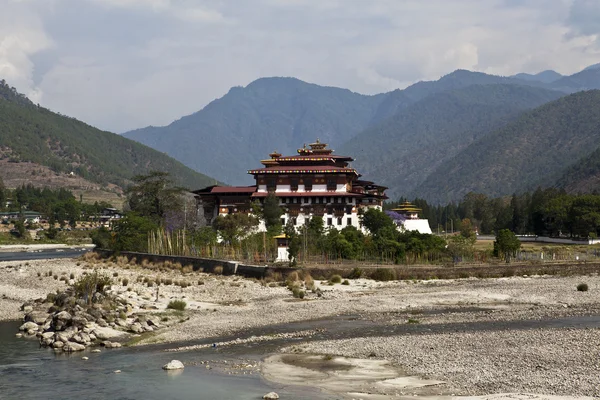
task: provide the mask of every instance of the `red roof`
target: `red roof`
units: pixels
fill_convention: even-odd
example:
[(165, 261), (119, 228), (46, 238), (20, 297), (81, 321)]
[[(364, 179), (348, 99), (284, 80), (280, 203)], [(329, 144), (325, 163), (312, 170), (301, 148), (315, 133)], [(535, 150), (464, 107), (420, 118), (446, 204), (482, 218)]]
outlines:
[(262, 168), (248, 171), (249, 174), (259, 174), (266, 173), (264, 174), (283, 173), (312, 173), (316, 172), (325, 173), (352, 173), (357, 174), (356, 170), (352, 168), (347, 168), (332, 166), (275, 166), (270, 168)]
[(212, 194), (216, 194), (239, 193), (252, 193), (256, 191), (256, 186), (233, 186), (229, 187), (221, 186), (214, 186), (210, 192)]

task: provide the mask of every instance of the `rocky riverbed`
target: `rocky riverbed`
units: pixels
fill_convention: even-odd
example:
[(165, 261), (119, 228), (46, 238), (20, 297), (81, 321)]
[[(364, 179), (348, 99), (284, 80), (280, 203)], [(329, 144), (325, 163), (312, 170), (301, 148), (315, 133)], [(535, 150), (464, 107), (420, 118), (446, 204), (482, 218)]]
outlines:
[[(129, 332), (138, 344), (189, 341), (235, 335), (241, 340), (229, 343), (239, 345), (252, 340), (243, 333), (275, 325), (298, 323), (298, 331), (311, 334), (293, 336), (294, 345), (285, 345), (281, 353), (329, 355), (390, 362), (398, 373), (444, 383), (421, 387), (407, 387), (379, 385), (371, 389), (370, 395), (481, 395), (506, 392), (529, 392), (561, 396), (598, 396), (600, 384), (600, 323), (588, 319), (587, 325), (562, 326), (562, 320), (600, 315), (600, 280), (599, 276), (569, 277), (543, 276), (438, 281), (376, 282), (362, 279), (352, 280), (346, 285), (315, 281), (321, 295), (307, 289), (305, 299), (294, 298), (290, 290), (276, 283), (186, 271), (181, 269), (142, 268), (122, 261), (110, 262), (89, 259), (0, 263), (0, 317), (4, 319), (23, 318), (22, 304), (68, 286), (71, 280), (95, 269), (113, 278), (112, 293), (131, 305), (124, 326), (115, 328), (127, 331), (140, 315), (156, 319), (163, 329), (141, 333)], [(349, 334), (336, 336), (336, 323), (325, 324), (328, 335), (315, 335), (298, 321), (327, 320), (342, 315), (351, 315), (360, 328)], [(166, 308), (170, 300), (184, 300), (187, 305), (186, 311), (177, 313)], [(578, 292), (575, 287), (582, 282), (588, 283), (588, 292)], [(265, 342), (269, 335), (256, 335), (256, 341)], [(320, 327), (318, 321), (308, 328)]]

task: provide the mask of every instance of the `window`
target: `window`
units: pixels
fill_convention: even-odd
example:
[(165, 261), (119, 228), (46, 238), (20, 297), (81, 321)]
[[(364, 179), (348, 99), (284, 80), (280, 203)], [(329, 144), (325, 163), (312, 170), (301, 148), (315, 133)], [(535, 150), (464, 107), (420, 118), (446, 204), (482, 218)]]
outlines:
[(307, 204), (309, 202), (309, 198), (308, 197), (304, 197), (303, 199), (303, 203)]
[(336, 180), (333, 178), (329, 178), (327, 181), (327, 185), (326, 189), (329, 191), (335, 191), (337, 187)]
[(339, 217), (337, 219), (337, 223), (338, 227), (340, 225), (342, 225), (342, 219), (343, 218)]
[(312, 179), (308, 178), (309, 179), (304, 179), (305, 192), (306, 191), (312, 191), (312, 188), (313, 184)]
[(297, 191), (298, 189), (298, 179), (296, 178), (292, 178), (290, 181), (290, 190), (293, 191)]
[(282, 226), (285, 226), (286, 224), (285, 218), (281, 218), (281, 222)]
[(352, 224), (352, 218), (348, 217), (347, 220), (347, 226), (351, 226)]
[(332, 218), (328, 218), (327, 220), (327, 224), (328, 226), (332, 226)]
[(276, 179), (274, 178), (269, 178), (266, 185), (267, 187), (267, 191), (275, 191), (276, 189), (277, 184), (276, 183)]
[(290, 220), (292, 220), (292, 223), (295, 227), (297, 224), (297, 219), (298, 218), (294, 217)]

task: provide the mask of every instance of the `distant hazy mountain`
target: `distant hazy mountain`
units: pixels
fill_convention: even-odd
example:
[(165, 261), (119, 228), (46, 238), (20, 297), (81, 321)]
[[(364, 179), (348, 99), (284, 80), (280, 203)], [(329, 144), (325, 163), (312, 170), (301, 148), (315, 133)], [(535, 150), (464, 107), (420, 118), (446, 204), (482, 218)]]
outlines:
[(598, 64), (594, 64), (589, 66), (584, 69), (584, 71), (587, 70), (596, 69), (600, 69), (600, 63), (596, 63)]
[(536, 74), (520, 73), (513, 76), (513, 78), (528, 81), (536, 81), (544, 83), (551, 83), (563, 77), (564, 76), (555, 71), (551, 70), (547, 70)]
[(242, 184), (252, 181), (245, 171), (259, 165), (259, 160), (264, 159), (270, 151), (277, 150), (285, 154), (293, 154), (299, 146), (319, 138), (335, 149), (368, 127), (373, 126), (412, 104), (433, 94), (477, 84), (512, 83), (537, 85), (542, 83), (521, 81), (513, 78), (499, 77), (462, 70), (458, 70), (434, 82), (419, 82), (405, 89), (374, 96), (359, 95), (348, 90), (311, 84), (292, 78), (261, 78), (244, 87), (234, 87), (225, 96), (212, 102), (203, 109), (163, 127), (149, 127), (124, 133), (124, 136), (165, 152), (193, 169), (206, 173), (230, 184)]
[(565, 78), (550, 70), (535, 75), (519, 74), (514, 77), (502, 77), (458, 69), (436, 81), (419, 82), (404, 89), (373, 96), (366, 96), (343, 89), (314, 85), (292, 78), (261, 78), (245, 87), (232, 88), (225, 96), (212, 102), (201, 110), (163, 127), (150, 127), (127, 132), (125, 136), (167, 153), (192, 168), (206, 173), (230, 184), (246, 184), (252, 181), (245, 171), (257, 166), (273, 150), (292, 155), (297, 148), (318, 138), (330, 144), (338, 153), (357, 157), (356, 165), (366, 177), (389, 185), (391, 194), (406, 194), (421, 184), (428, 174), (474, 141), (510, 122), (521, 112), (567, 94), (600, 86), (600, 69), (591, 68)]
[(164, 154), (116, 134), (99, 130), (75, 119), (64, 116), (35, 105), (24, 96), (18, 93), (3, 80), (0, 83), (0, 160), (1, 168), (0, 175), (8, 179), (12, 177), (12, 169), (20, 171), (26, 163), (31, 171), (30, 180), (40, 179), (43, 184), (45, 179), (36, 175), (35, 165), (44, 166), (38, 170), (73, 176), (74, 183), (77, 177), (82, 178), (88, 182), (124, 187), (134, 175), (147, 173), (152, 170), (168, 171), (179, 184), (194, 187), (214, 183), (213, 179), (192, 170)]
[(393, 198), (402, 194), (413, 194), (413, 189), (427, 178), (438, 166), (458, 153), (474, 141), (501, 127), (515, 118), (522, 112), (558, 98), (564, 95), (560, 92), (525, 86), (497, 84), (493, 85), (473, 85), (432, 95), (407, 107), (385, 121), (362, 132), (339, 149), (339, 153), (355, 156), (356, 160), (353, 164), (366, 178), (389, 187), (388, 194)]
[(225, 96), (212, 102), (200, 111), (180, 119), (165, 127), (150, 127), (125, 133), (125, 136), (165, 152), (193, 168), (204, 172), (230, 184), (248, 183), (252, 179), (245, 173), (249, 169), (260, 166), (260, 160), (266, 158), (269, 152), (276, 150), (285, 154), (294, 154), (298, 148), (317, 139), (328, 143), (334, 148), (352, 137), (367, 126), (376, 114), (378, 107), (388, 95), (366, 96), (342, 89), (309, 84), (293, 78), (264, 78), (253, 82), (246, 87), (234, 87)]
[(578, 91), (594, 89), (600, 89), (600, 69), (593, 66), (591, 68), (587, 68), (580, 72), (572, 75), (564, 77), (550, 84), (550, 87), (557, 90), (573, 92)]
[(444, 202), (461, 198), (470, 191), (481, 192), (493, 196), (509, 195), (538, 187), (561, 185), (568, 188), (574, 180), (581, 181), (594, 175), (594, 169), (598, 168), (598, 156), (591, 154), (597, 149), (600, 142), (600, 91), (594, 90), (569, 95), (521, 115), (517, 120), (494, 132), (479, 139), (447, 162), (440, 165), (423, 183), (415, 188), (415, 194), (430, 200)]

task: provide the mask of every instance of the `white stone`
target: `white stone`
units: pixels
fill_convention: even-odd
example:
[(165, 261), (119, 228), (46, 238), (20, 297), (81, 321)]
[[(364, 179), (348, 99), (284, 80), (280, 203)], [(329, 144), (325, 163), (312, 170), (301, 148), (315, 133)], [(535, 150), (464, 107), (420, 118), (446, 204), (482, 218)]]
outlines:
[(29, 321), (30, 322), (26, 322), (19, 327), (20, 332), (21, 331), (25, 331), (36, 330), (38, 329), (38, 325), (36, 323)]
[(279, 399), (279, 395), (278, 394), (274, 392), (272, 392), (265, 394), (263, 397), (263, 399), (268, 400), (275, 400)]
[(70, 352), (81, 351), (85, 350), (85, 346), (81, 344), (72, 342), (69, 342), (65, 344), (63, 348), (63, 351)]
[(163, 369), (168, 370), (184, 369), (184, 365), (181, 361), (177, 360), (173, 360), (171, 361), (162, 367)]

